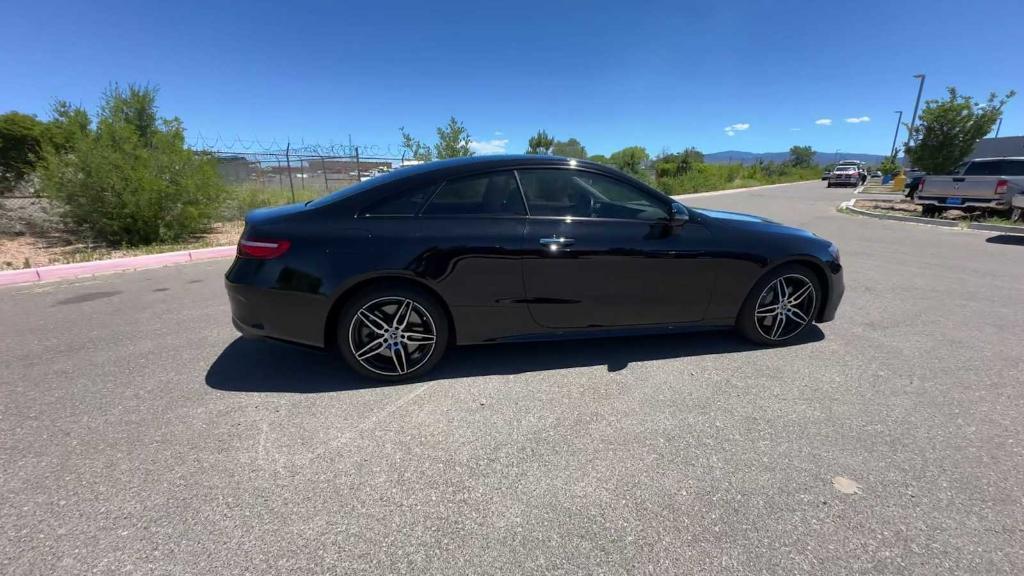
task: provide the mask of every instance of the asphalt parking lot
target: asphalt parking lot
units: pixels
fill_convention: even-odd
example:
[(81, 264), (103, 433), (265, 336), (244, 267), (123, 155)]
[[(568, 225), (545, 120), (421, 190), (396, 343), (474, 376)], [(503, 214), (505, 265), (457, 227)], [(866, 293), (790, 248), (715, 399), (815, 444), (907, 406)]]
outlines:
[[(834, 212), (852, 194), (817, 182), (689, 199), (693, 206), (752, 212), (812, 230), (840, 245), (848, 289), (837, 319), (790, 348), (757, 350), (729, 333), (459, 348), (423, 383), (380, 387), (356, 378), (331, 356), (280, 345), (239, 340), (231, 326), (222, 281), (226, 260), (0, 290), (0, 574), (145, 573), (149, 574), (556, 573), (1021, 574), (1024, 562), (1024, 239), (862, 218)], [(831, 485), (837, 475), (859, 483), (861, 494), (843, 494)]]

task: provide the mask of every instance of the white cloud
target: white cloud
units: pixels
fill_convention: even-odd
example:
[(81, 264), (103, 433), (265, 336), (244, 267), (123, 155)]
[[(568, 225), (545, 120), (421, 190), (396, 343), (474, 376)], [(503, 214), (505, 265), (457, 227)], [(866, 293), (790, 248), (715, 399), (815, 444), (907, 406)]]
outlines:
[(724, 128), (725, 133), (729, 136), (734, 136), (736, 132), (740, 131), (744, 131), (750, 128), (750, 123), (735, 123)]
[(851, 123), (863, 123), (870, 122), (870, 117), (866, 116), (862, 116), (860, 117), (846, 118), (844, 122)]
[(492, 140), (480, 141), (470, 141), (469, 146), (474, 153), (479, 155), (496, 154), (505, 154), (509, 139), (492, 139)]
[(499, 130), (500, 131), (495, 131), (494, 134), (496, 136), (501, 136), (505, 134), (503, 132)]
[(815, 121), (816, 126), (817, 125), (826, 126), (830, 126), (832, 123), (832, 119), (828, 118), (822, 118)]

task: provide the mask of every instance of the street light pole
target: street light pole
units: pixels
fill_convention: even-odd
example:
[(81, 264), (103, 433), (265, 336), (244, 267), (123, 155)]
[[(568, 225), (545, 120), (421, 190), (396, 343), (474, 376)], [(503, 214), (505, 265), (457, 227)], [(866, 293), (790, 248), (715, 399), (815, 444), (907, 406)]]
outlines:
[(997, 127), (995, 133), (995, 138), (998, 138), (1001, 127), (1002, 121), (1002, 117), (1000, 117), (998, 121)]
[(895, 148), (901, 123), (902, 117), (902, 110), (898, 111), (894, 111), (894, 113), (898, 113), (899, 115), (894, 135), (890, 156), (893, 157), (895, 156), (896, 152)]
[[(907, 141), (908, 147), (916, 123), (916, 119), (926, 76), (925, 74), (917, 74), (912, 77), (920, 79), (920, 81), (917, 96), (910, 126), (909, 128)], [(903, 156), (906, 160), (906, 155)]]

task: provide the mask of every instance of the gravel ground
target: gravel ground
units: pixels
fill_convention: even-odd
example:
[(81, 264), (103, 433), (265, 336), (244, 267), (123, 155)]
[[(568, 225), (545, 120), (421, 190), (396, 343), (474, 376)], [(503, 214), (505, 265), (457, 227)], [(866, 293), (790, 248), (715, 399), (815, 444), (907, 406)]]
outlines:
[(792, 347), (756, 350), (729, 333), (459, 348), (425, 382), (380, 387), (354, 377), (329, 355), (279, 345), (238, 340), (232, 329), (221, 277), (227, 262), (210, 262), (0, 290), (3, 343), (0, 352), (0, 574), (110, 573), (229, 574), (383, 573), (1012, 574), (1024, 573), (1024, 397), (1020, 338), (1024, 315), (1024, 245), (1015, 237), (852, 217), (834, 211), (850, 193), (813, 183), (686, 199), (690, 205), (754, 212), (812, 230), (840, 244), (848, 289), (838, 318)]

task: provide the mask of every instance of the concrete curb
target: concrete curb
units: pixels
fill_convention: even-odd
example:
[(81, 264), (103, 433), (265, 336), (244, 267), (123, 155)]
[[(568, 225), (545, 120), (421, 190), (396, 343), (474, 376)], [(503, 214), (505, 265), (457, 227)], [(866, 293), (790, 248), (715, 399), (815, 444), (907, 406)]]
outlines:
[(760, 186), (743, 188), (723, 190), (700, 193), (697, 193), (672, 196), (675, 199), (681, 200), (689, 198), (711, 196), (730, 194), (748, 191), (766, 189), (797, 184), (802, 184), (816, 182), (818, 180), (810, 180), (806, 181), (802, 181), (778, 184)]
[(1024, 235), (1024, 227), (944, 220), (919, 217), (877, 213), (855, 207), (857, 198), (841, 203), (838, 208), (840, 211), (847, 212), (871, 218), (905, 222), (938, 227), (963, 229), (1015, 235)]
[(0, 272), (0, 286), (68, 279), (107, 273), (151, 268), (196, 261), (202, 261), (235, 256), (236, 246), (223, 246), (210, 248), (114, 259), (72, 264), (58, 265)]

